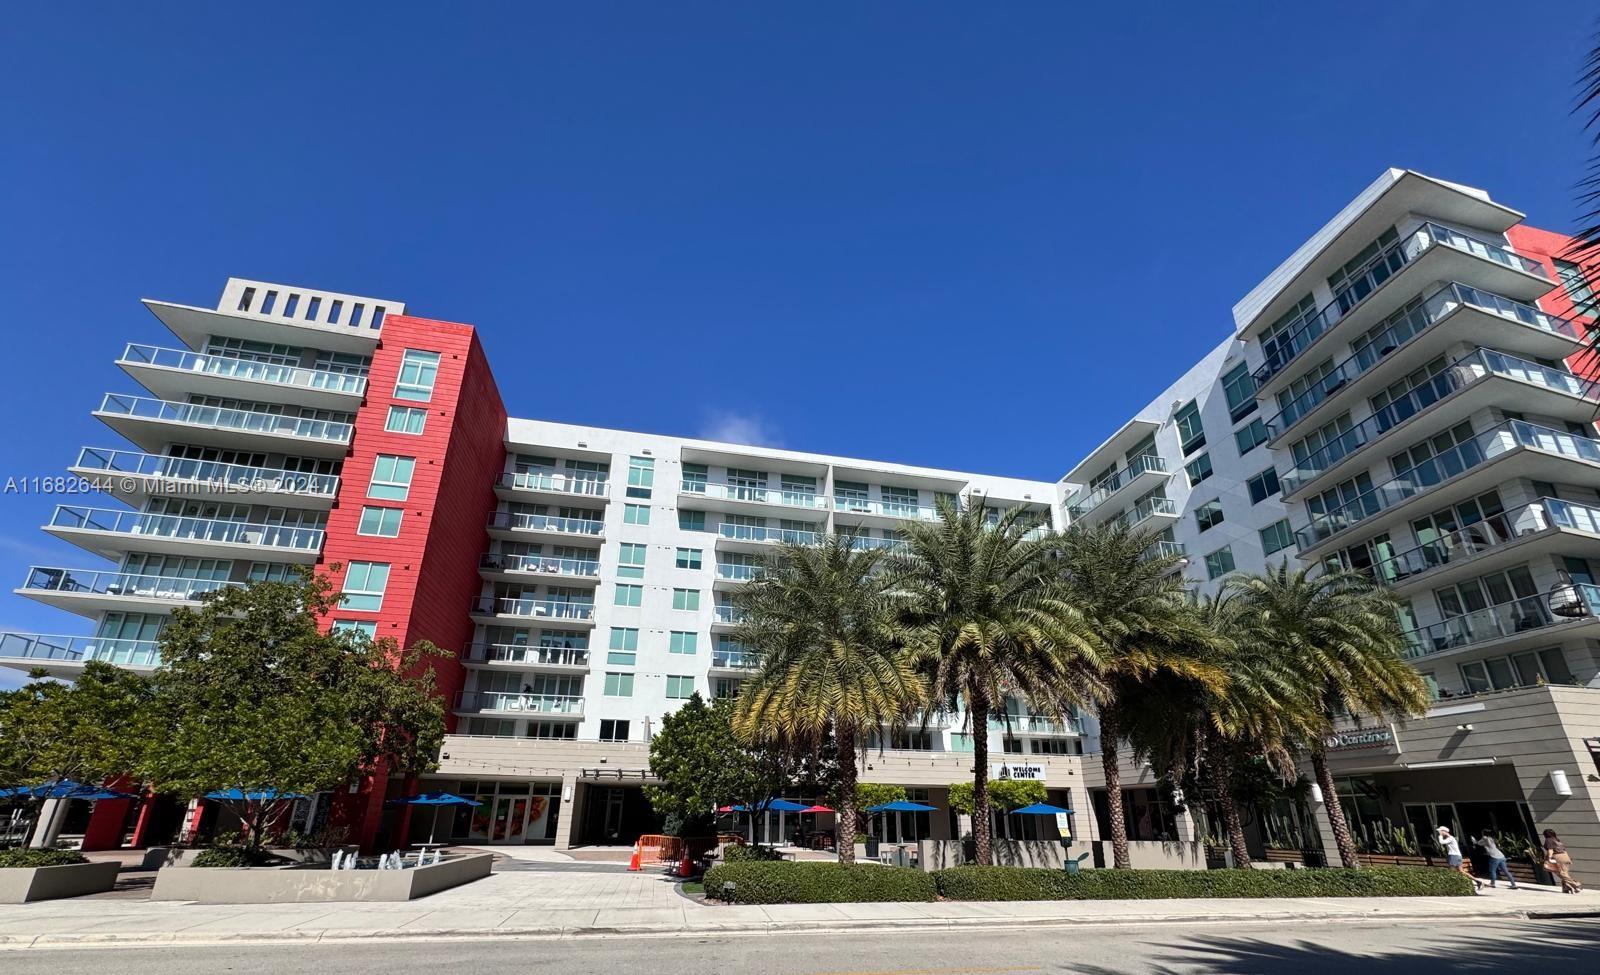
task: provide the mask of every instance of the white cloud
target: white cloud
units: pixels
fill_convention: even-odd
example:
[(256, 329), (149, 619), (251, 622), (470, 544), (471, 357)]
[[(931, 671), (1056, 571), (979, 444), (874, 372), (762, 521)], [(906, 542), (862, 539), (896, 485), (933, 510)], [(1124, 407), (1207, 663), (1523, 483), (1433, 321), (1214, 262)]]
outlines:
[(710, 410), (697, 435), (703, 439), (752, 446), (779, 447), (783, 446), (781, 435), (776, 427), (765, 418), (757, 414), (740, 414), (719, 410)]

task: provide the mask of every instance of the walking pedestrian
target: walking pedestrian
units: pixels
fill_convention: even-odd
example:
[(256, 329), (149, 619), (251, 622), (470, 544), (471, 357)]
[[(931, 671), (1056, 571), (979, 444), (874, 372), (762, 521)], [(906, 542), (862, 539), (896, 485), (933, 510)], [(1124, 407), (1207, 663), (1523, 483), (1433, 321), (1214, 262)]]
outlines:
[(1437, 841), (1446, 854), (1448, 866), (1472, 880), (1475, 892), (1483, 883), (1472, 874), (1470, 867), (1465, 864), (1458, 841), (1452, 834), (1448, 827), (1440, 826), (1437, 830)]
[(1571, 875), (1572, 859), (1564, 844), (1553, 829), (1546, 829), (1543, 833), (1546, 860), (1545, 869), (1557, 876), (1560, 881), (1563, 893), (1580, 893), (1584, 886)]
[(1502, 875), (1508, 880), (1511, 889), (1518, 889), (1518, 884), (1509, 869), (1507, 858), (1498, 846), (1491, 832), (1486, 828), (1475, 841), (1475, 845), (1483, 851), (1488, 860), (1488, 875), (1491, 888), (1496, 887), (1498, 878)]

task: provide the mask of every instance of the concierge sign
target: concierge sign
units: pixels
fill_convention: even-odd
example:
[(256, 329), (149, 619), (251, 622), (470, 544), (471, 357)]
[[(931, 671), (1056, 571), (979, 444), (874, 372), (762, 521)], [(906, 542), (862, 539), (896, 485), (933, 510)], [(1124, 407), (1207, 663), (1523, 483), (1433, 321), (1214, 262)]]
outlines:
[(1397, 740), (1392, 726), (1352, 729), (1333, 733), (1324, 740), (1328, 751), (1344, 751), (1374, 749), (1393, 749), (1397, 747)]

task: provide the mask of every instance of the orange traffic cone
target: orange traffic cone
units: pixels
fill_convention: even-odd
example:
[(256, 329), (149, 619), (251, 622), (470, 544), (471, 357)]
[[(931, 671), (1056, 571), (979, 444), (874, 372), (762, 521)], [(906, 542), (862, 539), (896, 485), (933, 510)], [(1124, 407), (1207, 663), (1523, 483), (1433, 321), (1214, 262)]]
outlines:
[(639, 841), (636, 841), (634, 849), (628, 865), (628, 871), (639, 871), (641, 868), (641, 846)]
[(694, 868), (687, 846), (685, 844), (683, 855), (678, 867), (678, 876), (682, 878), (692, 877)]

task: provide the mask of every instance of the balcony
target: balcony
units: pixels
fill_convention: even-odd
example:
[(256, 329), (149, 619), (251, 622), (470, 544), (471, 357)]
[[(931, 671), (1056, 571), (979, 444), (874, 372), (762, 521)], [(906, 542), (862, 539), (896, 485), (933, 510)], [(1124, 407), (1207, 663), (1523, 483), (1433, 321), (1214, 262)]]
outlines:
[[(1600, 442), (1518, 420), (1497, 425), (1407, 471), (1402, 475), (1374, 487), (1348, 502), (1323, 513), (1295, 534), (1301, 558), (1309, 560), (1358, 524), (1371, 523), (1380, 513), (1396, 517), (1409, 502), (1426, 494), (1431, 505), (1439, 508), (1489, 488), (1512, 476), (1558, 483), (1580, 482), (1600, 471)], [(1503, 463), (1514, 456), (1522, 459), (1513, 472), (1500, 472)]]
[(1173, 499), (1162, 497), (1151, 497), (1118, 515), (1112, 522), (1123, 524), (1132, 530), (1148, 524), (1156, 524), (1173, 521), (1180, 517), (1178, 503)]
[(828, 511), (827, 498), (813, 492), (788, 489), (772, 489), (762, 486), (712, 483), (694, 478), (685, 478), (680, 482), (679, 504), (695, 510), (711, 510), (735, 513), (748, 513), (754, 511), (770, 511), (775, 508), (818, 513)]
[(745, 676), (761, 667), (761, 654), (748, 650), (713, 650), (711, 659), (710, 672), (711, 676)]
[(363, 376), (131, 343), (117, 362), (132, 378), (161, 399), (181, 400), (191, 394), (280, 402), (318, 409), (353, 410), (360, 405), (368, 382)]
[(486, 527), (492, 537), (510, 540), (525, 540), (529, 538), (564, 540), (574, 538), (599, 539), (604, 533), (604, 522), (598, 519), (572, 518), (520, 513), (507, 511), (491, 514)]
[(503, 618), (531, 619), (556, 624), (563, 628), (578, 627), (585, 628), (593, 626), (595, 608), (593, 604), (526, 597), (481, 597), (473, 600), (469, 612), (480, 621), (491, 623), (503, 622)]
[(524, 580), (531, 577), (583, 582), (598, 583), (600, 572), (599, 561), (570, 558), (559, 558), (541, 555), (521, 555), (486, 553), (480, 557), (480, 572), (485, 578), (512, 581)]
[(1514, 404), (1520, 411), (1582, 423), (1593, 419), (1600, 401), (1600, 386), (1561, 370), (1554, 369), (1488, 349), (1479, 349), (1463, 357), (1309, 455), (1293, 469), (1279, 476), (1284, 495), (1287, 499), (1307, 489), (1334, 481), (1358, 468), (1365, 447), (1405, 426), (1420, 424), (1425, 416), (1429, 431), (1449, 428), (1490, 405)]
[(1185, 558), (1187, 553), (1186, 545), (1180, 542), (1167, 540), (1158, 540), (1142, 553), (1141, 560), (1146, 561), (1165, 558)]
[(713, 611), (712, 629), (731, 629), (746, 621), (747, 615), (731, 605), (725, 604), (716, 604)]
[(1497, 245), (1432, 223), (1425, 223), (1375, 256), (1348, 281), (1331, 302), (1264, 345), (1264, 363), (1255, 373), (1258, 397), (1268, 396), (1282, 386), (1286, 368), (1311, 348), (1337, 332), (1353, 336), (1377, 323), (1415, 295), (1414, 290), (1396, 281), (1468, 281), (1490, 293), (1518, 302), (1535, 300), (1554, 286), (1541, 264)]
[(321, 350), (370, 355), (381, 336), (380, 328), (386, 316), (404, 314), (405, 304), (395, 300), (324, 291), (231, 277), (215, 310), (146, 299), (144, 304), (190, 348), (202, 348), (212, 336), (229, 336), (270, 343), (309, 347)]
[(347, 423), (107, 393), (95, 415), (122, 436), (146, 451), (158, 450), (172, 442), (323, 457), (343, 457), (352, 436), (352, 425)]
[(1425, 543), (1376, 562), (1364, 569), (1381, 584), (1398, 590), (1424, 583), (1430, 586), (1445, 586), (1468, 574), (1481, 575), (1511, 561), (1526, 562), (1538, 557), (1555, 554), (1575, 537), (1589, 544), (1600, 539), (1600, 507), (1545, 497), (1537, 501), (1490, 516)]
[(462, 659), (470, 664), (493, 668), (502, 668), (561, 673), (588, 673), (591, 655), (587, 649), (564, 647), (549, 647), (514, 644), (496, 644), (477, 642), (468, 645)]
[(1413, 660), (1465, 649), (1480, 649), (1492, 646), (1498, 652), (1513, 652), (1530, 645), (1546, 645), (1578, 628), (1592, 629), (1600, 606), (1600, 587), (1579, 584), (1489, 607), (1406, 632), (1404, 656)]
[(98, 660), (135, 670), (147, 670), (160, 666), (159, 643), (153, 640), (131, 640), (99, 637), (13, 633), (0, 633), (0, 665), (23, 670), (43, 669), (53, 676), (70, 676), (81, 670), (84, 663)]
[(909, 551), (909, 545), (904, 539), (894, 538), (877, 538), (857, 535), (852, 537), (852, 544), (855, 550), (861, 551), (868, 550), (883, 550), (889, 553), (904, 553)]
[(151, 497), (175, 496), (322, 509), (330, 509), (338, 491), (339, 476), (196, 460), (115, 449), (83, 448), (70, 471), (93, 482), (97, 488), (136, 508), (143, 508)]
[(760, 578), (764, 570), (762, 566), (756, 565), (720, 563), (716, 564), (715, 588), (722, 588), (736, 586)]
[(1268, 423), (1269, 443), (1285, 437), (1304, 420), (1332, 402), (1365, 395), (1390, 384), (1398, 376), (1463, 341), (1512, 354), (1543, 359), (1561, 359), (1575, 352), (1583, 341), (1583, 330), (1570, 320), (1547, 314), (1533, 306), (1452, 282), (1396, 316), (1390, 326), (1310, 388), (1282, 406), (1281, 411)]
[(114, 561), (129, 552), (140, 552), (229, 559), (241, 558), (314, 564), (319, 558), (325, 532), (319, 528), (308, 528), (65, 505), (57, 507), (44, 531)]
[(1039, 736), (1076, 736), (1082, 733), (1081, 722), (1075, 718), (1060, 720), (1045, 716), (1028, 714), (1014, 714), (1009, 716), (1009, 722), (999, 719), (991, 719), (990, 725), (993, 730), (1002, 730), (1009, 724), (1010, 733)]
[(27, 577), (16, 593), (64, 610), (94, 619), (107, 611), (165, 612), (179, 606), (195, 606), (209, 593), (243, 584), (226, 580), (32, 566)]
[(455, 710), (457, 714), (483, 714), (513, 716), (534, 715), (542, 717), (570, 718), (577, 719), (582, 718), (584, 701), (583, 697), (508, 692), (481, 691), (477, 692), (463, 692), (458, 695)]
[(1129, 460), (1127, 466), (1077, 492), (1067, 499), (1068, 514), (1070, 522), (1088, 527), (1097, 523), (1113, 510), (1110, 505), (1115, 499), (1142, 496), (1171, 476), (1163, 459), (1155, 455), (1140, 455)]
[(724, 523), (719, 526), (719, 535), (716, 545), (717, 549), (734, 550), (757, 550), (781, 544), (800, 545), (814, 545), (821, 542), (823, 533), (812, 530), (789, 529)]
[(525, 500), (530, 498), (547, 497), (569, 498), (576, 497), (602, 499), (608, 498), (609, 480), (599, 475), (577, 475), (540, 471), (522, 472), (504, 472), (495, 477), (495, 494), (505, 500)]
[(880, 526), (891, 529), (901, 521), (936, 522), (940, 520), (937, 508), (906, 501), (887, 501), (837, 495), (832, 499), (836, 522), (841, 525)]

